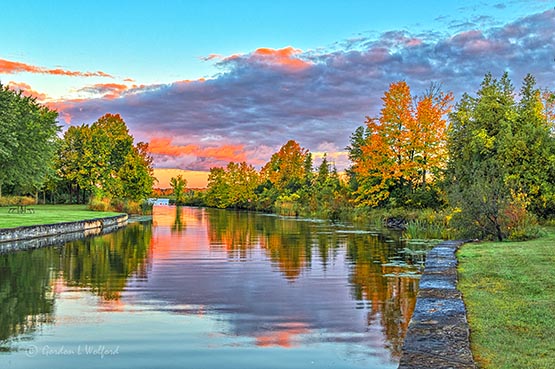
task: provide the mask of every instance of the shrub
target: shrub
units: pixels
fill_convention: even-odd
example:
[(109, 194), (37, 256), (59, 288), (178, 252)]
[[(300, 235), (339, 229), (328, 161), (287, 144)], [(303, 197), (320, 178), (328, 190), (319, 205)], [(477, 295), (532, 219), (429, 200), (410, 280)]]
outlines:
[(110, 200), (106, 198), (100, 199), (96, 198), (92, 198), (90, 203), (89, 205), (89, 209), (95, 211), (101, 211), (105, 212), (110, 210)]
[(33, 205), (37, 204), (35, 198), (27, 196), (2, 196), (4, 197), (0, 197), (0, 206), (13, 206), (22, 205), (24, 206)]

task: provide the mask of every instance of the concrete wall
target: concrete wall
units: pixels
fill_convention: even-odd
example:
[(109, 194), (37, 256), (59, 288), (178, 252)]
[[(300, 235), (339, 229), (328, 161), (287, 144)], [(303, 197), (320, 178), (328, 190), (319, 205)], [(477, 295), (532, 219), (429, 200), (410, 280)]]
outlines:
[(437, 368), (472, 369), (476, 368), (470, 348), (468, 325), (465, 306), (460, 292), (457, 288), (457, 264), (456, 251), (465, 242), (461, 241), (447, 241), (438, 245), (428, 253), (425, 266), (425, 270), (420, 281), (415, 310), (411, 319), (402, 350), (402, 355), (398, 369), (432, 369)]
[(33, 248), (49, 246), (83, 238), (89, 236), (108, 233), (118, 229), (126, 225), (128, 218), (127, 214), (123, 214), (117, 216), (79, 221), (33, 226), (29, 226), (5, 229), (0, 229), (0, 253)]

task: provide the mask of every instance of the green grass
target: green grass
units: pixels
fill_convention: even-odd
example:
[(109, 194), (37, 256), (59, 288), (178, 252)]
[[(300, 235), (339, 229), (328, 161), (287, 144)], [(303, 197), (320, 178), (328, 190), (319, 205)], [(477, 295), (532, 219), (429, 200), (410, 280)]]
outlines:
[(474, 356), (480, 368), (555, 368), (555, 229), (550, 229), (544, 238), (523, 242), (477, 243), (464, 245), (458, 253), (459, 263), (459, 288), (463, 294), (468, 313), (468, 317), (471, 331), (471, 345)]
[(115, 212), (100, 212), (88, 210), (87, 205), (32, 205), (28, 207), (34, 209), (36, 213), (29, 213), (21, 214), (8, 212), (10, 207), (0, 207), (0, 228), (14, 228), (14, 227), (67, 222), (112, 216), (119, 214)]

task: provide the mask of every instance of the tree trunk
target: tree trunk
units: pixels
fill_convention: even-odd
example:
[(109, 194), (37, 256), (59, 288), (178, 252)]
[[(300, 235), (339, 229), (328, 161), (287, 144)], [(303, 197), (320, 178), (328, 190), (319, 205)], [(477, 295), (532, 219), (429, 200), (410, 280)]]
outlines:
[(495, 226), (496, 229), (498, 241), (503, 241), (503, 236), (500, 225), (497, 222)]

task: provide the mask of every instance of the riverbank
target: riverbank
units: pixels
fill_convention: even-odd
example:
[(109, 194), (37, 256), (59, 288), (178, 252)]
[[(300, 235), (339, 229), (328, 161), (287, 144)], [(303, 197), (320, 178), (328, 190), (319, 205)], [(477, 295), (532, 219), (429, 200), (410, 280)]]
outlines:
[(52, 206), (44, 205), (31, 208), (35, 212), (17, 213), (12, 213), (4, 207), (0, 213), (0, 253), (50, 246), (83, 238), (89, 236), (109, 233), (126, 225), (128, 218), (127, 214), (89, 211), (83, 206)]
[(463, 294), (468, 313), (468, 318), (471, 330), (471, 347), (476, 360), (481, 368), (552, 368), (555, 361), (555, 313), (555, 239), (555, 229), (551, 228), (546, 237), (524, 242), (480, 243), (465, 244), (459, 251), (459, 288)]
[(0, 207), (0, 229), (9, 228), (14, 228), (24, 226), (33, 226), (37, 225), (50, 224), (79, 221), (88, 219), (103, 218), (119, 215), (122, 213), (112, 212), (102, 212), (89, 210), (87, 205), (32, 205), (28, 207), (34, 212), (27, 212), (22, 214), (15, 212), (10, 212), (10, 207)]

